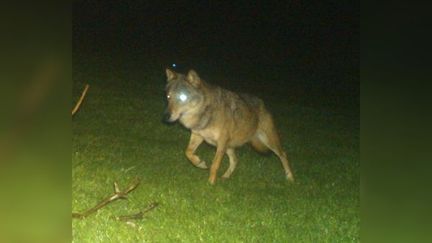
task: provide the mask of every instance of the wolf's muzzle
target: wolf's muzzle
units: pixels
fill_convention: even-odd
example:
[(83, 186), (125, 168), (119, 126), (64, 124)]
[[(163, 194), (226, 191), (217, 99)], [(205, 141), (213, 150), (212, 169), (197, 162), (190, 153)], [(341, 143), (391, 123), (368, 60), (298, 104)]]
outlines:
[(163, 119), (162, 119), (164, 123), (172, 123), (176, 121), (178, 119), (173, 119), (171, 112), (170, 113), (169, 108), (166, 108), (163, 115)]
[(164, 123), (170, 124), (168, 123), (173, 123), (173, 121), (171, 119), (171, 114), (168, 108), (164, 111), (163, 115), (162, 120)]

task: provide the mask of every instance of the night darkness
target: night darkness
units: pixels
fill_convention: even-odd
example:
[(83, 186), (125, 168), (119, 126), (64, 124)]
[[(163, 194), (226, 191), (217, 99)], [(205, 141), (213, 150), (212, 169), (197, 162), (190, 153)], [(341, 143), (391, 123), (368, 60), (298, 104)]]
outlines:
[[(356, 2), (347, 1), (322, 1), (310, 3), (299, 1), (259, 1), (254, 3), (249, 1), (220, 2), (216, 1), (201, 1), (193, 3), (186, 1), (167, 2), (159, 1), (74, 1), (73, 12), (73, 44), (74, 56), (80, 53), (90, 56), (102, 55), (118, 61), (118, 68), (159, 69), (162, 76), (164, 68), (176, 63), (181, 71), (186, 71), (191, 68), (195, 69), (211, 82), (215, 82), (229, 88), (238, 89), (254, 92), (261, 89), (273, 92), (284, 92), (294, 96), (298, 95), (313, 94), (325, 103), (331, 99), (336, 106), (349, 104), (358, 111), (359, 97), (359, 10)], [(133, 65), (121, 66), (126, 61)]]

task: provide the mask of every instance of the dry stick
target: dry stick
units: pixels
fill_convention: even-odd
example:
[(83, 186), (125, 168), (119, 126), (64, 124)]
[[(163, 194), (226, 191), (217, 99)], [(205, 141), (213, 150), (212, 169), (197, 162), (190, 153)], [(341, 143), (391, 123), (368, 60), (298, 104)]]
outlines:
[(86, 84), (84, 89), (82, 93), (80, 98), (79, 99), (77, 103), (73, 109), (72, 112), (72, 116), (77, 112), (86, 94), (89, 87), (89, 86), (90, 85)]
[(118, 199), (126, 199), (127, 194), (135, 189), (139, 184), (139, 180), (135, 179), (124, 191), (120, 191), (120, 190), (117, 183), (115, 181), (114, 183), (114, 187), (115, 193), (110, 196), (106, 198), (99, 203), (95, 206), (81, 213), (72, 213), (72, 218), (77, 218), (82, 219), (86, 217), (95, 212), (101, 208), (114, 201)]
[(160, 204), (156, 202), (152, 202), (148, 207), (141, 211), (135, 214), (129, 215), (125, 215), (112, 217), (115, 219), (121, 221), (138, 220), (143, 218), (144, 214), (151, 210), (155, 208)]

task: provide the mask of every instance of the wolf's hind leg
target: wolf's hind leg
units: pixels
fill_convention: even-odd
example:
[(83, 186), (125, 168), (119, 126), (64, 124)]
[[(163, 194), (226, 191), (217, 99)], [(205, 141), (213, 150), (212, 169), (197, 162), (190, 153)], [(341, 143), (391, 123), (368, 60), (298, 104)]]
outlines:
[(276, 154), (280, 159), (284, 169), (286, 177), (289, 181), (294, 181), (294, 176), (291, 169), (285, 152), (284, 152), (280, 143), (280, 140), (272, 119), (270, 114), (262, 114), (262, 115), (258, 130), (255, 136), (266, 146)]
[(276, 133), (273, 131), (270, 132), (274, 134), (268, 134), (264, 132), (260, 132), (259, 130), (258, 135), (259, 139), (271, 150), (278, 156), (281, 161), (282, 164), (286, 175), (286, 178), (290, 181), (294, 181), (294, 176), (291, 169), (285, 152), (283, 151)]
[(237, 158), (237, 157), (233, 148), (228, 148), (226, 152), (229, 158), (229, 167), (226, 171), (222, 177), (222, 178), (226, 179), (230, 177), (232, 173), (235, 169), (238, 161)]
[(202, 169), (206, 169), (208, 168), (204, 160), (203, 162), (196, 154), (195, 156), (195, 152), (198, 147), (203, 141), (203, 137), (200, 136), (200, 135), (193, 133), (191, 133), (191, 135), (189, 143), (187, 148), (185, 152), (186, 156), (192, 163), (195, 166)]

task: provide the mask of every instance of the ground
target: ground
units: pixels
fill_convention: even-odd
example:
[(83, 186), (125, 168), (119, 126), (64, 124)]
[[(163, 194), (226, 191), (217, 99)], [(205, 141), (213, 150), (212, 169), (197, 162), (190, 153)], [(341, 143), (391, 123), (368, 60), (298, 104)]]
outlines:
[[(287, 182), (280, 162), (276, 156), (259, 154), (247, 145), (237, 151), (239, 166), (228, 181), (218, 180), (214, 187), (207, 183), (208, 172), (192, 166), (184, 155), (190, 132), (178, 125), (166, 125), (161, 122), (164, 105), (164, 89), (165, 81), (163, 65), (139, 66), (139, 62), (126, 59), (113, 63), (106, 55), (90, 58), (74, 55), (74, 101), (78, 96), (85, 83), (89, 83), (91, 87), (81, 109), (73, 119), (72, 176), (72, 211), (81, 211), (92, 206), (113, 192), (112, 183), (116, 180), (122, 188), (136, 177), (141, 179), (141, 185), (130, 194), (128, 200), (117, 201), (84, 220), (74, 219), (72, 223), (74, 242), (314, 242), (359, 242), (360, 214), (359, 190), (360, 178), (358, 105), (354, 102), (342, 100), (330, 92), (320, 93), (318, 88), (311, 93), (297, 88), (285, 91), (277, 87), (259, 86), (260, 82), (233, 84), (229, 87), (237, 91), (250, 91), (264, 99), (269, 110), (273, 113), (281, 138), (297, 180), (293, 185)], [(147, 214), (144, 219), (136, 222), (134, 227), (109, 217), (137, 212), (152, 202), (158, 202), (160, 206)], [(210, 146), (201, 145), (197, 152), (205, 161), (211, 161), (216, 149)], [(219, 177), (228, 166), (228, 159), (224, 158)], [(196, 70), (206, 76), (218, 71)]]

